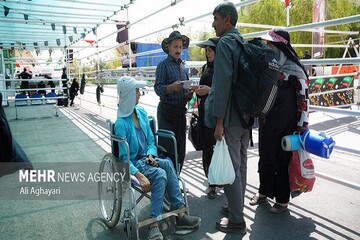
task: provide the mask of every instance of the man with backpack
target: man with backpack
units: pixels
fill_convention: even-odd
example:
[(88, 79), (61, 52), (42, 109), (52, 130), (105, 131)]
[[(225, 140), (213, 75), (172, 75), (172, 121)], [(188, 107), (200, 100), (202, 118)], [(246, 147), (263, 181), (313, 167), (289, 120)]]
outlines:
[(222, 211), (226, 216), (216, 223), (216, 228), (222, 232), (246, 234), (246, 225), (243, 212), (246, 183), (247, 159), (247, 150), (249, 143), (249, 129), (242, 126), (242, 120), (249, 121), (249, 116), (240, 113), (236, 110), (232, 100), (232, 87), (237, 77), (240, 56), (243, 52), (232, 35), (236, 35), (242, 38), (235, 26), (238, 19), (238, 15), (237, 10), (234, 4), (230, 2), (224, 2), (217, 6), (213, 12), (214, 19), (212, 25), (214, 27), (216, 34), (220, 38), (217, 45), (214, 68), (214, 72), (211, 90), (205, 104), (205, 124), (209, 127), (215, 128), (214, 137), (219, 141), (225, 138), (233, 165), (236, 177), (232, 185), (224, 185), (224, 189), (228, 202), (228, 207), (223, 206)]

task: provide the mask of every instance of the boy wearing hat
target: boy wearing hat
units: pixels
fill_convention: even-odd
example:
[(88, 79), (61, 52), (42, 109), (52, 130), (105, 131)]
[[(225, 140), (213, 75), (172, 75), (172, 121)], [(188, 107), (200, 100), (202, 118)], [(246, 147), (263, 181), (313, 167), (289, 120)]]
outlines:
[[(130, 155), (130, 171), (138, 180), (143, 191), (146, 192), (151, 192), (151, 217), (156, 218), (163, 213), (164, 196), (166, 192), (171, 203), (171, 210), (179, 209), (184, 206), (183, 200), (176, 172), (172, 163), (169, 158), (158, 158), (157, 147), (156, 149), (154, 138), (145, 109), (137, 105), (140, 98), (140, 93), (139, 89), (145, 86), (146, 82), (142, 81), (138, 81), (131, 77), (123, 77), (118, 80), (117, 89), (119, 102), (118, 103), (117, 119), (115, 123), (115, 134), (120, 137), (126, 139), (129, 145)], [(178, 229), (195, 229), (200, 225), (201, 219), (198, 217), (186, 215), (185, 213), (179, 213), (176, 219), (176, 224)], [(156, 221), (150, 225), (150, 230), (148, 235), (148, 239), (153, 240), (161, 240), (163, 237)], [(127, 161), (127, 156), (124, 144), (119, 144), (120, 161)]]
[[(168, 54), (167, 58), (159, 63), (156, 69), (156, 78), (154, 87), (156, 94), (161, 98), (158, 106), (157, 113), (158, 128), (169, 130), (175, 133), (177, 143), (178, 161), (180, 166), (179, 170), (180, 172), (185, 158), (186, 142), (186, 106), (187, 102), (191, 97), (193, 93), (187, 89), (183, 88), (183, 81), (188, 80), (188, 75), (180, 57), (183, 49), (187, 48), (189, 44), (189, 38), (178, 31), (173, 31), (169, 36), (162, 41), (162, 48), (164, 52)], [(159, 144), (167, 149), (171, 149), (171, 142), (168, 140), (159, 138)]]

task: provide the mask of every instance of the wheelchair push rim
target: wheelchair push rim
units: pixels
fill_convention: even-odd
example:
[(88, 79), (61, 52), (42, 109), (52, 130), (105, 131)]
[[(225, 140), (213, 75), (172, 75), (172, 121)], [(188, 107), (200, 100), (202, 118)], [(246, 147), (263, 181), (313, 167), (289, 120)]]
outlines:
[[(103, 182), (99, 181), (98, 185), (100, 205), (100, 209), (105, 223), (108, 227), (112, 227), (116, 226), (119, 220), (121, 211), (122, 203), (121, 195), (122, 189), (122, 183), (114, 181), (109, 183), (110, 182)], [(106, 154), (101, 162), (99, 169), (99, 173), (113, 173), (117, 172), (117, 164), (113, 164), (117, 161), (111, 153)]]

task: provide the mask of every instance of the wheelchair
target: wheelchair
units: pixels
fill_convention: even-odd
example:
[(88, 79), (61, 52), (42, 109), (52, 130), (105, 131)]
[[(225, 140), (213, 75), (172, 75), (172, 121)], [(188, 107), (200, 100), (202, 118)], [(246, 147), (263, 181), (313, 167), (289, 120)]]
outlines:
[[(139, 238), (139, 229), (158, 221), (183, 213), (189, 214), (188, 202), (185, 189), (186, 189), (185, 181), (179, 176), (179, 164), (177, 158), (176, 138), (173, 132), (160, 129), (156, 132), (156, 126), (155, 119), (149, 115), (149, 120), (156, 144), (159, 137), (168, 138), (172, 140), (176, 166), (175, 167), (179, 182), (182, 188), (184, 207), (173, 211), (168, 211), (157, 217), (139, 221), (139, 212), (136, 205), (144, 198), (151, 199), (151, 194), (143, 192), (138, 181), (135, 176), (131, 176), (130, 171), (130, 153), (128, 143), (123, 139), (115, 135), (114, 130), (114, 123), (107, 120), (110, 127), (111, 153), (107, 153), (102, 160), (99, 169), (99, 174), (114, 174), (119, 173), (124, 177), (117, 181), (104, 182), (100, 181), (98, 185), (98, 191), (100, 203), (100, 208), (104, 222), (108, 227), (113, 228), (118, 224), (119, 220), (124, 226), (124, 230), (126, 233), (127, 239), (131, 239), (131, 232), (135, 227), (137, 240)], [(127, 162), (123, 162), (119, 160), (119, 144), (124, 144), (126, 150)], [(164, 198), (164, 209), (169, 208), (170, 203)], [(157, 146), (159, 152), (167, 152), (161, 146)]]

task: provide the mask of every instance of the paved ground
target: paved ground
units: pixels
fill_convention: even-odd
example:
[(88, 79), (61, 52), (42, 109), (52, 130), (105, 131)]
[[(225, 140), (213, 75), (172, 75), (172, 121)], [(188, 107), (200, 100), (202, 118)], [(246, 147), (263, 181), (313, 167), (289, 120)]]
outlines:
[[(218, 197), (210, 201), (206, 195), (206, 182), (201, 163), (201, 152), (195, 151), (188, 141), (186, 160), (182, 175), (187, 183), (191, 214), (202, 217), (202, 225), (197, 232), (183, 236), (173, 234), (173, 221), (164, 222), (162, 226), (166, 239), (327, 239), (360, 239), (360, 203), (360, 181), (359, 177), (360, 165), (360, 118), (320, 113), (311, 113), (312, 129), (325, 130), (335, 138), (337, 146), (329, 160), (313, 157), (317, 173), (316, 183), (312, 192), (304, 194), (291, 200), (289, 212), (281, 215), (271, 215), (267, 211), (271, 204), (264, 204), (258, 207), (248, 206), (249, 199), (257, 190), (258, 183), (257, 166), (257, 141), (254, 147), (249, 148), (248, 171), (248, 182), (245, 203), (245, 211), (248, 233), (244, 236), (220, 233), (215, 228), (215, 221), (221, 217), (220, 207), (226, 201), (223, 191), (218, 191)], [(5, 109), (14, 136), (25, 150), (35, 167), (45, 162), (83, 162), (91, 164), (98, 164), (105, 153), (110, 150), (106, 118), (115, 119), (116, 100), (113, 88), (106, 88), (102, 100), (105, 107), (100, 108), (88, 101), (94, 101), (93, 88), (88, 88), (81, 100), (81, 108), (79, 99), (76, 100), (77, 106), (70, 109), (63, 108), (59, 110), (59, 117), (55, 117), (55, 109), (51, 106), (24, 107), (19, 109), (19, 120), (15, 120), (15, 108), (10, 106)], [(80, 200), (0, 200), (0, 239), (126, 239), (121, 222), (113, 229), (107, 228), (102, 221), (98, 201)], [(150, 92), (141, 99), (142, 103), (152, 115), (156, 115), (156, 97)], [(145, 219), (148, 213), (149, 201), (140, 204), (140, 218)], [(16, 173), (0, 179), (0, 187), (16, 179)], [(146, 239), (146, 227), (140, 230), (140, 239)], [(82, 190), (96, 193), (97, 189), (87, 188)], [(254, 140), (258, 133), (254, 130)]]

